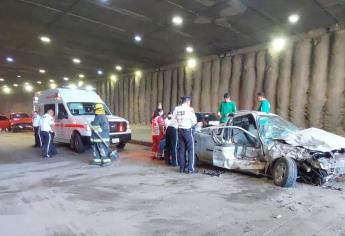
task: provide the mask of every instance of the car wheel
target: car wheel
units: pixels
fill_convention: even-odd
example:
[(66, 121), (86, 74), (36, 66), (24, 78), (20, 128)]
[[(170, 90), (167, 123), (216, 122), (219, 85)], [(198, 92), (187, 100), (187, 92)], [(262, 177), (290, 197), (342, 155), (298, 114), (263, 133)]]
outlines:
[(82, 153), (85, 152), (85, 147), (81, 137), (80, 134), (75, 132), (72, 136), (71, 145), (71, 147), (74, 151), (78, 153)]
[(296, 182), (297, 176), (297, 167), (295, 161), (290, 158), (285, 157), (281, 157), (276, 161), (274, 165), (272, 174), (273, 180), (275, 185), (283, 187), (289, 187), (293, 186)]
[(126, 143), (120, 143), (116, 145), (116, 148), (119, 149), (124, 149), (126, 145)]

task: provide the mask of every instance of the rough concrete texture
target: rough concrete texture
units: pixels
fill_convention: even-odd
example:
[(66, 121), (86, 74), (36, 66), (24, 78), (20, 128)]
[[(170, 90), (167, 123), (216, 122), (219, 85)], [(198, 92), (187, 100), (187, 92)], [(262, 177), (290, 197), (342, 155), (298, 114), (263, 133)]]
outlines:
[[(53, 159), (43, 160), (39, 158), (39, 150), (29, 147), (33, 141), (31, 132), (14, 134), (0, 133), (0, 217), (1, 235), (147, 235), (298, 235), (345, 235), (345, 227), (343, 223), (345, 219), (345, 193), (341, 191), (301, 184), (293, 188), (286, 189), (274, 186), (269, 179), (225, 171), (220, 177), (212, 177), (200, 173), (193, 175), (179, 174), (175, 168), (165, 166), (162, 162), (149, 160), (149, 150), (139, 146), (129, 145), (120, 155), (120, 160), (111, 166), (104, 168), (91, 167), (87, 164), (91, 157), (90, 153), (79, 155), (72, 152), (66, 147), (62, 146), (57, 147), (60, 155)], [(205, 166), (199, 170), (211, 170), (212, 168)], [(343, 183), (336, 183), (338, 187), (345, 187)]]

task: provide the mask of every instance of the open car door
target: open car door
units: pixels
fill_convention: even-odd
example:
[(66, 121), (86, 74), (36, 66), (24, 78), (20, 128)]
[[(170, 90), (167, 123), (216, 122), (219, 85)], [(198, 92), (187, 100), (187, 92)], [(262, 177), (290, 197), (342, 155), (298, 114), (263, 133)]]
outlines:
[(215, 129), (212, 134), (212, 138), (215, 144), (213, 151), (213, 165), (216, 166), (228, 169), (251, 171), (251, 170), (256, 173), (261, 170), (264, 170), (265, 166), (265, 162), (262, 157), (263, 156), (262, 147), (260, 142), (258, 138), (251, 133), (247, 131), (240, 127), (234, 126), (226, 126)]

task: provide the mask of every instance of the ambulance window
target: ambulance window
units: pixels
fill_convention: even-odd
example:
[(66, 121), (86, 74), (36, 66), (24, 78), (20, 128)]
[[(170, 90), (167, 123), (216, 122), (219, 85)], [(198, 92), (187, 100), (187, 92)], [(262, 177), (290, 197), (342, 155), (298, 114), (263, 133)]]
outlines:
[(50, 111), (50, 109), (54, 111), (55, 114), (55, 104), (45, 104), (44, 107), (44, 113), (46, 113), (49, 109)]
[(59, 103), (58, 106), (58, 116), (59, 118), (63, 118), (67, 117), (68, 114), (63, 104), (61, 103)]

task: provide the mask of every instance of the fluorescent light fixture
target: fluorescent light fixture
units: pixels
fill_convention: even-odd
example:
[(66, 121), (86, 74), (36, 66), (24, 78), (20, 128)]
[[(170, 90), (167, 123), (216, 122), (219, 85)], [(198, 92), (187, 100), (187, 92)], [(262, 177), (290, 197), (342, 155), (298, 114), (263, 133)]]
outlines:
[(27, 82), (25, 82), (24, 85), (29, 85), (29, 83)]
[(6, 61), (10, 63), (14, 62), (14, 59), (11, 57), (6, 57)]
[(142, 37), (140, 35), (136, 35), (135, 34), (134, 39), (136, 42), (141, 42), (142, 41)]
[(49, 81), (50, 83), (54, 83), (56, 81), (54, 79), (50, 79)]
[(0, 78), (0, 82), (2, 82), (6, 80), (4, 78)]
[(21, 78), (21, 74), (20, 76), (19, 74), (15, 77), (20, 78)]
[(77, 86), (75, 84), (71, 83), (68, 87), (71, 89), (77, 89)]
[(122, 70), (122, 66), (118, 65), (117, 64), (115, 68), (117, 71), (121, 71)]
[(194, 48), (191, 46), (187, 46), (186, 49), (185, 49), (187, 53), (193, 53), (194, 52)]
[(187, 67), (191, 69), (194, 69), (195, 68), (197, 64), (197, 60), (194, 58), (189, 58), (187, 61)]
[(13, 84), (14, 87), (18, 87), (19, 85), (16, 83)]
[(44, 74), (46, 73), (46, 70), (44, 69), (39, 69), (39, 73)]
[(50, 86), (51, 89), (53, 89), (57, 88), (57, 85), (55, 83), (51, 83)]
[(136, 70), (138, 71), (135, 71), (135, 76), (137, 77), (141, 77), (142, 75), (141, 71), (140, 70)]
[(97, 70), (97, 74), (99, 75), (103, 75), (103, 71), (101, 70)]
[(79, 82), (78, 80), (78, 87), (82, 87), (84, 84), (84, 82), (80, 80)]
[(112, 81), (116, 81), (117, 78), (116, 75), (112, 74), (110, 77), (110, 78)]
[(65, 81), (69, 81), (69, 78), (67, 77), (63, 77), (64, 82)]
[(80, 62), (82, 61), (78, 58), (74, 58), (72, 59), (73, 63), (78, 64), (82, 63)]
[(46, 44), (51, 42), (51, 39), (47, 36), (41, 36), (40, 39), (43, 43), (47, 43)]
[(35, 82), (38, 84), (42, 84), (42, 82), (40, 81)]
[(299, 21), (300, 17), (298, 14), (293, 14), (289, 16), (288, 19), (291, 24), (295, 24)]
[(285, 48), (286, 44), (286, 39), (282, 37), (277, 37), (279, 38), (275, 38), (271, 43), (271, 48), (273, 51), (274, 52), (279, 52), (283, 50)]
[(30, 92), (34, 91), (33, 90), (33, 86), (32, 86), (29, 84), (28, 84), (24, 86), (25, 91)]
[(87, 91), (91, 91), (95, 89), (90, 85), (86, 85), (88, 86), (85, 86), (85, 88)]
[(7, 86), (5, 88), (5, 85), (2, 89), (5, 94), (10, 94), (12, 90), (12, 89)]
[(79, 74), (78, 77), (81, 78), (85, 78), (85, 75), (83, 74)]
[(172, 23), (175, 25), (182, 25), (183, 21), (183, 18), (180, 16), (174, 16), (172, 19)]

